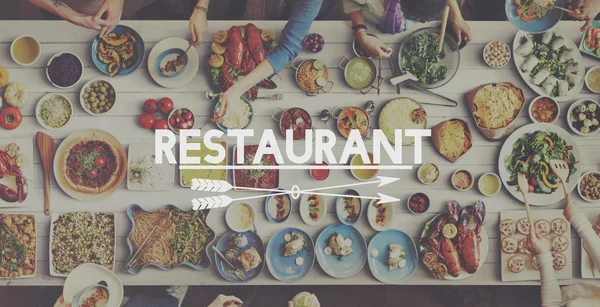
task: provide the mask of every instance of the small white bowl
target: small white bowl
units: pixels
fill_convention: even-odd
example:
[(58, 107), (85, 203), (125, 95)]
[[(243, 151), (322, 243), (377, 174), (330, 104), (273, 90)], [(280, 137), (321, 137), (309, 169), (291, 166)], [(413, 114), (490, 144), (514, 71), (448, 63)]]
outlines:
[[(231, 205), (228, 208), (225, 216), (227, 225), (234, 231), (239, 232), (245, 232), (253, 229), (253, 223), (256, 218), (256, 214), (255, 210), (250, 204), (238, 202)], [(241, 206), (246, 206), (249, 210), (251, 222), (248, 226), (244, 227), (238, 225), (235, 221), (235, 217), (236, 211), (240, 210)]]
[(585, 197), (584, 196), (581, 191), (581, 183), (583, 178), (588, 175), (593, 174), (600, 176), (600, 172), (596, 171), (591, 171), (584, 173), (579, 179), (577, 186), (577, 189), (579, 194), (582, 199), (588, 202), (592, 203), (596, 203), (600, 202), (600, 199), (596, 200), (592, 200)]
[[(95, 116), (107, 114), (113, 110), (117, 102), (118, 95), (116, 90), (112, 83), (104, 79), (93, 79), (84, 84), (80, 91), (79, 100), (80, 100), (80, 104), (84, 111), (89, 114)], [(93, 112), (85, 107), (84, 97), (85, 91), (86, 88), (90, 87), (93, 82), (99, 82), (99, 81), (108, 83), (112, 88), (115, 93), (115, 100), (112, 108), (105, 112), (97, 114)]]
[(386, 208), (386, 216), (384, 220), (383, 226), (377, 225), (376, 220), (377, 210), (374, 204), (376, 200), (371, 200), (368, 206), (367, 215), (368, 221), (372, 228), (377, 231), (383, 231), (388, 229), (392, 225), (395, 218), (395, 212), (394, 208), (393, 203), (383, 203), (382, 206)]
[[(11, 43), (10, 49), (10, 53), (13, 60), (18, 64), (24, 66), (29, 66), (34, 64), (40, 58), (42, 51), (40, 42), (34, 37), (30, 35), (22, 35), (18, 37)], [(30, 63), (22, 63), (16, 60), (15, 55), (14, 57), (13, 47), (16, 41), (22, 38), (26, 38), (26, 37), (32, 39), (36, 44), (38, 48), (38, 54), (34, 61)]]
[(571, 112), (581, 104), (585, 102), (592, 102), (596, 104), (598, 109), (600, 109), (600, 105), (597, 101), (589, 99), (581, 99), (572, 103), (568, 110), (568, 111), (565, 117), (566, 117), (567, 123), (571, 130), (578, 135), (583, 136), (591, 136), (595, 134), (599, 131), (600, 131), (600, 126), (594, 130), (589, 133), (585, 134), (581, 132), (573, 126), (573, 125), (571, 121)]
[[(478, 182), (478, 188), (479, 190), (483, 195), (491, 197), (496, 195), (501, 191), (502, 187), (502, 182), (499, 176), (496, 174), (492, 172), (487, 172), (489, 173), (485, 173), (479, 177)], [(485, 194), (482, 189), (481, 186), (481, 181), (484, 176), (488, 176), (489, 175), (495, 177), (498, 183), (498, 188), (494, 193), (490, 194)]]
[[(473, 174), (467, 170), (463, 169), (459, 169), (461, 170), (457, 170), (452, 174), (451, 179), (451, 183), (454, 188), (459, 191), (467, 191), (471, 189), (474, 184), (475, 179), (474, 178)], [(453, 181), (454, 176), (459, 172), (465, 172), (469, 174), (471, 178), (471, 182), (469, 186), (465, 189), (460, 189), (457, 187), (455, 185)]]
[(600, 69), (600, 66), (594, 66), (587, 70), (586, 74), (585, 75), (584, 81), (586, 86), (591, 92), (596, 93), (600, 93), (600, 91), (596, 91), (592, 89), (589, 85), (588, 78), (590, 74), (591, 71)]
[[(558, 119), (560, 115), (560, 107), (556, 100), (550, 97), (546, 96), (538, 96), (531, 101), (528, 108), (528, 113), (530, 118), (534, 123), (549, 124), (554, 124)], [(541, 98), (545, 98), (549, 99), (556, 105), (558, 112), (556, 117), (550, 122), (541, 122), (537, 121), (533, 115), (532, 110), (533, 105)]]
[[(83, 76), (84, 72), (84, 66), (82, 61), (81, 58), (74, 53), (70, 52), (60, 52), (52, 56), (48, 62), (45, 70), (48, 81), (54, 86), (60, 89), (68, 89), (73, 87), (78, 84), (81, 80)], [(75, 83), (67, 87), (63, 87), (58, 85), (53, 82), (52, 81), (49, 75), (48, 70), (51, 63), (55, 58), (62, 55), (63, 54), (70, 54), (75, 56), (78, 60), (81, 66), (81, 74), (78, 79)]]
[[(375, 173), (372, 177), (368, 178), (362, 178), (356, 175), (354, 167), (353, 162), (361, 156), (357, 154), (355, 154), (351, 159), (350, 163), (350, 167), (351, 173), (356, 179), (362, 181), (366, 181), (370, 180), (374, 178), (378, 175), (379, 171), (379, 169), (375, 169)], [(369, 152), (368, 154), (370, 159), (371, 159), (371, 164), (367, 164), (373, 166), (377, 166), (377, 164), (373, 164), (373, 154)], [(362, 164), (365, 165), (366, 167), (366, 164)]]
[[(68, 125), (73, 116), (74, 111), (72, 102), (65, 96), (61, 94), (57, 93), (51, 93), (42, 97), (38, 102), (36, 106), (35, 112), (36, 118), (39, 124), (44, 128), (50, 130), (57, 130), (62, 128)], [(40, 112), (42, 104), (44, 101), (55, 96), (57, 96), (62, 98), (67, 102), (71, 109), (71, 113), (66, 123), (62, 126), (58, 128), (51, 127), (46, 124), (40, 116)]]
[[(409, 211), (410, 212), (416, 215), (420, 215), (428, 211), (431, 205), (431, 200), (428, 195), (422, 192), (415, 192), (408, 197), (407, 200), (406, 204)], [(426, 209), (425, 210), (425, 211), (419, 213), (414, 211), (410, 208), (410, 200), (411, 200), (413, 196), (418, 195), (416, 194), (421, 194), (425, 196), (427, 200), (428, 204)]]
[[(438, 166), (432, 163), (424, 163), (420, 165), (417, 171), (417, 177), (420, 182), (426, 185), (427, 185), (433, 184), (438, 181), (440, 176), (440, 171)], [(438, 176), (437, 177), (434, 181), (430, 182), (425, 182), (419, 175), (422, 169), (425, 165), (433, 165), (438, 172)]]
[[(482, 52), (482, 56), (484, 60), (484, 61), (489, 67), (494, 68), (501, 68), (507, 65), (510, 61), (512, 56), (510, 47), (504, 42), (502, 41), (491, 41), (485, 46)], [(485, 56), (486, 50), (490, 47), (492, 43), (496, 43), (494, 42), (498, 42), (500, 43), (506, 47), (508, 51), (508, 58), (506, 62), (503, 65), (499, 66), (492, 66), (489, 62), (485, 60)]]

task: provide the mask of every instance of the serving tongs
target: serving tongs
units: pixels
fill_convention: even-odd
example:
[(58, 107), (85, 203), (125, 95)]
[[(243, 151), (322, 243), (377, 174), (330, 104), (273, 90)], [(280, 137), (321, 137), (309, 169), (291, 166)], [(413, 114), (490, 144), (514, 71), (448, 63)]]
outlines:
[[(447, 97), (428, 90), (417, 85), (411, 82), (408, 82), (408, 87), (427, 94), (441, 98), (449, 102), (450, 103), (441, 103), (423, 102), (419, 102), (422, 104), (442, 106), (451, 107), (455, 107), (459, 104), (456, 101)], [(408, 80), (417, 82), (418, 78), (413, 74), (409, 72), (404, 73), (406, 74), (390, 79), (391, 85), (397, 85)]]
[[(164, 226), (165, 221), (167, 221), (170, 215), (169, 213), (164, 213), (160, 220), (157, 223), (142, 243), (138, 249), (134, 254), (130, 260), (126, 265), (123, 270), (123, 272), (128, 272), (129, 268), (132, 268), (137, 261), (142, 257), (151, 246), (153, 246), (156, 241), (161, 234)], [(160, 229), (162, 231), (157, 231)], [(157, 235), (153, 234), (157, 233)]]

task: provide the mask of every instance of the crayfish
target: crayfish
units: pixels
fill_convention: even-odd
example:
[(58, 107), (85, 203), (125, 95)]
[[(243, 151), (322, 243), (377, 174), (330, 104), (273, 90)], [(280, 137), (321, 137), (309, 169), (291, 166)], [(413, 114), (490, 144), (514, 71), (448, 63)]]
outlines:
[(10, 203), (17, 202), (22, 203), (25, 199), (27, 197), (28, 185), (26, 178), (23, 175), (20, 167), (10, 162), (11, 157), (9, 156), (8, 151), (0, 150), (0, 178), (4, 178), (6, 176), (14, 176), (16, 180), (17, 189), (15, 190), (11, 188), (5, 184), (0, 184), (0, 199)]

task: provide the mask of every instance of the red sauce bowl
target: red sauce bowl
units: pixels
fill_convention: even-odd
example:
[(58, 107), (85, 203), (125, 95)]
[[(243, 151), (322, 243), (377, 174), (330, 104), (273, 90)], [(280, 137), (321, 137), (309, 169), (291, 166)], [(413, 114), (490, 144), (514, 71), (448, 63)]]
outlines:
[[(329, 169), (325, 168), (320, 168), (318, 169), (310, 169), (310, 173), (312, 178), (316, 180), (321, 181), (327, 179), (329, 175), (330, 171)], [(314, 163), (311, 165), (316, 166), (327, 166), (328, 164), (324, 162), (322, 163)]]
[(425, 194), (420, 192), (412, 194), (409, 198), (408, 197), (407, 206), (410, 212), (414, 214), (421, 214), (425, 212), (429, 209), (430, 205), (430, 201), (429, 197)]

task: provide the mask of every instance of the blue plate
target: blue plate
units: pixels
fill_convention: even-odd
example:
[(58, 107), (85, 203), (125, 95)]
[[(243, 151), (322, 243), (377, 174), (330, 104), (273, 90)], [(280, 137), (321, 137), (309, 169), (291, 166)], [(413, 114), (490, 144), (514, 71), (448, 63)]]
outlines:
[[(186, 54), (184, 50), (177, 48), (171, 48), (167, 50), (166, 50), (159, 54), (155, 62), (154, 66), (157, 73), (158, 74), (162, 77), (167, 78), (172, 78), (176, 77), (180, 75), (187, 69), (187, 65), (188, 59)], [(167, 56), (172, 54), (176, 54), (180, 56), (184, 56), (185, 58), (185, 64), (183, 68), (174, 74), (172, 75), (165, 75), (161, 69), (161, 65), (163, 61)]]
[(586, 28), (581, 39), (579, 46), (579, 50), (584, 53), (592, 56), (596, 58), (600, 58), (600, 56), (596, 53), (596, 49), (590, 50), (586, 48), (585, 39), (586, 41), (587, 32), (589, 27), (593, 27), (600, 28), (600, 21), (594, 20), (592, 20), (591, 24)]
[[(379, 233), (371, 239), (368, 248), (369, 257), (368, 260), (370, 269), (375, 278), (382, 282), (390, 284), (399, 284), (405, 281), (411, 277), (417, 269), (418, 261), (418, 256), (416, 247), (414, 242), (410, 236), (403, 232), (398, 230), (387, 230)], [(389, 244), (401, 244), (405, 252), (406, 266), (403, 268), (398, 268), (389, 272), (387, 261)], [(372, 257), (372, 250), (378, 250), (379, 253), (378, 257)]]
[[(240, 129), (244, 129), (248, 127), (252, 122), (254, 113), (252, 104), (246, 97), (242, 96), (241, 95), (241, 100), (245, 102), (249, 105), (250, 109), (250, 116), (248, 124), (246, 126)], [(222, 123), (218, 122), (216, 123), (218, 127), (218, 128), (225, 132), (229, 131), (228, 130), (228, 128), (220, 124)], [(214, 112), (216, 113), (217, 110), (220, 105), (220, 101), (215, 104)]]
[(228, 265), (215, 253), (215, 263), (218, 270), (223, 278), (231, 282), (237, 283), (246, 282), (255, 278), (260, 274), (264, 267), (264, 259), (265, 251), (263, 243), (260, 237), (255, 233), (251, 231), (240, 233), (232, 231), (229, 231), (221, 237), (215, 247), (225, 256), (227, 250), (230, 249), (230, 240), (233, 235), (242, 234), (247, 238), (248, 242), (247, 246), (240, 248), (233, 248), (238, 254), (253, 247), (256, 249), (263, 259), (257, 267), (251, 270), (246, 272), (238, 262), (232, 264), (242, 271), (247, 279), (243, 281), (236, 276)]
[[(144, 43), (140, 35), (136, 31), (129, 27), (122, 25), (117, 25), (111, 33), (122, 34), (126, 32), (126, 31), (130, 31), (131, 35), (135, 38), (134, 48), (135, 56), (134, 54), (135, 60), (133, 65), (128, 68), (120, 68), (118, 72), (115, 76), (123, 76), (128, 75), (134, 71), (140, 66), (144, 59), (145, 54)], [(97, 53), (98, 53), (99, 43), (101, 38), (97, 35), (92, 44), (91, 51), (91, 56), (94, 63), (99, 70), (104, 74), (109, 75), (108, 70), (108, 64), (102, 63), (99, 59)]]
[[(279, 280), (285, 282), (292, 282), (300, 280), (310, 272), (315, 260), (315, 256), (314, 245), (311, 237), (303, 231), (295, 228), (287, 228), (281, 230), (272, 236), (267, 246), (266, 257), (267, 266), (272, 275)], [(286, 241), (284, 240), (284, 236), (292, 232), (296, 232), (301, 235), (308, 244), (302, 251), (295, 255), (291, 256), (284, 256), (284, 248)], [(299, 266), (296, 263), (296, 259), (301, 256), (304, 260), (303, 265)]]
[[(512, 2), (515, 0), (506, 0), (505, 5), (505, 12), (508, 19), (513, 25), (522, 30), (527, 32), (534, 33), (541, 33), (547, 31), (558, 23), (563, 15), (563, 11), (556, 9), (551, 10), (543, 19), (535, 19), (529, 22), (523, 21), (520, 17), (516, 15), (516, 5)], [(556, 0), (555, 6), (565, 7), (565, 0)]]
[[(207, 250), (206, 246), (210, 245), (215, 239), (215, 234), (213, 230), (209, 228), (209, 237), (206, 244), (203, 253), (207, 256), (202, 258), (201, 262), (197, 264), (190, 262), (181, 263), (175, 266), (186, 265), (195, 269), (195, 270), (202, 271), (208, 269), (211, 265), (211, 261), (209, 256)], [(131, 260), (135, 252), (130, 238), (136, 225), (134, 217), (134, 211), (140, 210), (144, 212), (151, 213), (142, 209), (138, 204), (132, 204), (127, 209), (127, 214), (132, 224), (131, 230), (127, 238), (127, 243), (130, 251), (130, 255), (127, 261), (128, 262)], [(147, 266), (152, 266), (157, 267), (163, 270), (170, 270), (175, 267), (168, 267), (170, 268), (163, 267), (153, 264), (147, 264), (140, 267), (129, 267), (127, 271), (130, 274), (136, 275), (144, 268)], [(167, 209), (179, 209), (175, 206), (170, 204), (162, 207), (158, 210)], [(208, 214), (209, 210), (205, 210), (205, 218)], [(206, 218), (204, 221), (206, 222)]]
[[(291, 214), (292, 210), (291, 200), (289, 194), (285, 194), (281, 195), (284, 200), (284, 210), (285, 214), (284, 217), (278, 220), (277, 218), (270, 213), (269, 206), (271, 202), (273, 207), (275, 207), (277, 202), (272, 195), (275, 194), (280, 194), (281, 192), (272, 191), (267, 197), (265, 201), (265, 213), (269, 221), (276, 223), (281, 223), (287, 220)], [(284, 189), (277, 189), (282, 191)], [(286, 202), (287, 200), (287, 204), (285, 204)]]
[[(342, 225), (337, 224), (329, 226), (321, 232), (316, 241), (315, 252), (318, 261), (322, 269), (329, 275), (335, 278), (348, 278), (358, 273), (363, 267), (367, 260), (367, 249), (364, 237), (352, 226)], [(337, 232), (342, 235), (345, 239), (349, 238), (353, 241), (351, 247), (354, 251), (349, 255), (346, 256), (340, 261), (336, 255), (326, 255), (323, 248), (327, 247), (327, 242), (332, 234)]]
[[(336, 211), (338, 218), (343, 224), (348, 225), (353, 225), (360, 218), (362, 211), (362, 199), (360, 198), (354, 198), (359, 201), (358, 202), (359, 211), (355, 218), (351, 220), (346, 220), (343, 216), (344, 209), (345, 205), (344, 204), (343, 198), (344, 197), (340, 196), (336, 199)], [(347, 189), (340, 194), (345, 195), (354, 195), (359, 196), (359, 193), (355, 190), (351, 189)]]

